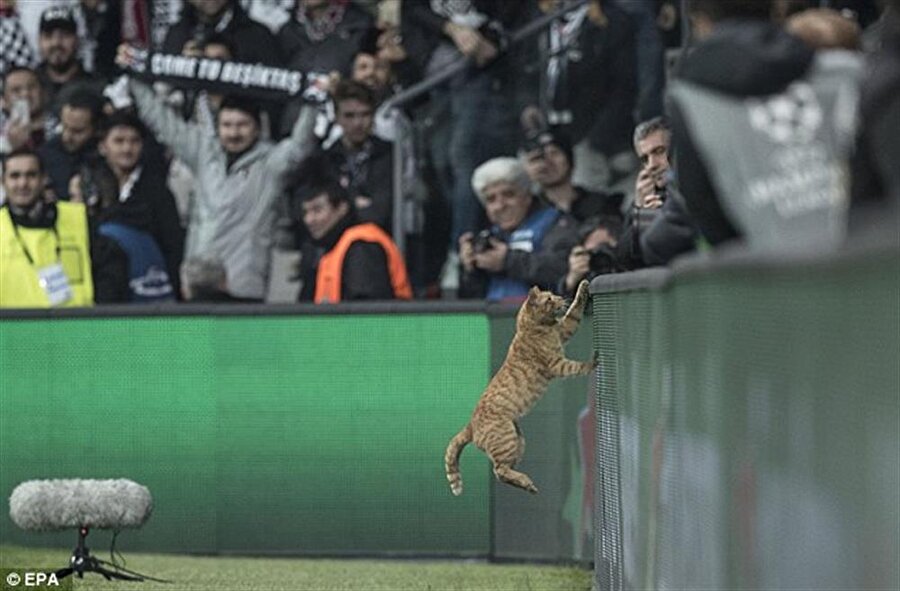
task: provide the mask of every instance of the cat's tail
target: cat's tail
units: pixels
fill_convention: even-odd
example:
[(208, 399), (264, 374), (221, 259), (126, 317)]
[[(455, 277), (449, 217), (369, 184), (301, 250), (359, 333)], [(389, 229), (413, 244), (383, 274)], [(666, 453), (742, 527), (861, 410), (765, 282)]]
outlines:
[(463, 487), (461, 475), (459, 471), (459, 457), (464, 447), (472, 441), (472, 429), (470, 424), (451, 439), (445, 453), (445, 459), (446, 475), (449, 482), (452, 493), (457, 496), (461, 495), (463, 491)]

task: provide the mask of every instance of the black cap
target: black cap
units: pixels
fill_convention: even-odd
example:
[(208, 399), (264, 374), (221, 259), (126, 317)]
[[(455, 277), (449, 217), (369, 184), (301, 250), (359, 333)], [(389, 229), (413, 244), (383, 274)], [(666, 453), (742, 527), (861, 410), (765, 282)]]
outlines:
[(48, 33), (58, 29), (63, 29), (75, 34), (77, 33), (77, 26), (72, 10), (65, 6), (55, 6), (45, 9), (41, 15), (39, 29), (41, 33)]
[(571, 141), (566, 134), (558, 130), (546, 129), (527, 136), (521, 146), (521, 150), (527, 153), (537, 149), (542, 149), (549, 145), (554, 145), (564, 152), (569, 162), (569, 166), (574, 166), (574, 155)]

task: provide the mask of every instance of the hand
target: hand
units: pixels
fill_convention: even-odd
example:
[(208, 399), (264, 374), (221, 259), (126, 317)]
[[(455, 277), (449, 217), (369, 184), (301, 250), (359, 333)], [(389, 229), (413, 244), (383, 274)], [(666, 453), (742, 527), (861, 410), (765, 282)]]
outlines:
[(655, 192), (655, 184), (654, 175), (646, 168), (642, 168), (637, 177), (635, 188), (635, 205), (640, 208), (644, 208), (644, 202), (647, 197)]
[(466, 272), (472, 272), (475, 267), (475, 256), (474, 249), (472, 244), (473, 234), (472, 232), (466, 232), (460, 236), (458, 244), (460, 260)]
[(535, 105), (529, 105), (523, 109), (520, 115), (520, 124), (523, 130), (525, 130), (529, 133), (534, 133), (546, 127), (546, 122), (543, 114), (539, 107)]
[(203, 51), (198, 41), (191, 39), (184, 44), (182, 51), (182, 55), (192, 57), (203, 57)]
[(565, 280), (566, 289), (569, 292), (573, 291), (582, 279), (587, 275), (590, 270), (590, 254), (584, 247), (579, 245), (574, 247), (570, 253), (568, 260), (568, 271)]
[(378, 58), (393, 63), (401, 62), (406, 60), (408, 56), (406, 51), (402, 44), (402, 38), (396, 28), (392, 27), (381, 33), (377, 41), (376, 45), (378, 49)]
[(28, 144), (32, 131), (36, 127), (33, 123), (10, 120), (7, 129), (7, 138), (12, 150), (15, 150)]
[(656, 22), (658, 27), (664, 31), (669, 31), (675, 28), (678, 16), (677, 10), (673, 3), (667, 1), (660, 7)]
[(84, 197), (81, 190), (81, 175), (76, 173), (76, 174), (72, 176), (68, 184), (69, 202), (84, 203)]
[(137, 60), (136, 54), (138, 49), (126, 43), (122, 43), (117, 48), (115, 63), (118, 66), (123, 69), (129, 69)]
[(324, 90), (329, 94), (333, 94), (338, 86), (342, 79), (341, 73), (337, 71), (331, 71), (328, 75), (324, 83)]
[(490, 239), (491, 247), (483, 252), (474, 254), (475, 266), (478, 268), (488, 272), (495, 273), (501, 272), (505, 267), (505, 261), (509, 248), (506, 243), (492, 237)]
[(475, 29), (453, 23), (448, 23), (445, 27), (445, 31), (452, 40), (460, 52), (467, 57), (471, 57), (475, 55), (483, 38)]
[(474, 56), (477, 66), (483, 66), (497, 57), (498, 51), (495, 45), (482, 38), (477, 47)]
[(661, 208), (664, 202), (662, 198), (658, 193), (655, 193), (645, 198), (644, 203), (644, 209), (657, 209)]

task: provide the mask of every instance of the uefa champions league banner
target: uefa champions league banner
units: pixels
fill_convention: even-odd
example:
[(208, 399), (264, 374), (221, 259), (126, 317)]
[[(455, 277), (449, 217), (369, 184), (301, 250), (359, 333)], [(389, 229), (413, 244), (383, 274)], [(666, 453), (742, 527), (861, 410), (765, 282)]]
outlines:
[(328, 73), (301, 71), (255, 64), (227, 61), (175, 54), (169, 54), (132, 49), (125, 71), (134, 76), (149, 82), (162, 81), (184, 89), (205, 90), (217, 94), (240, 95), (262, 99), (283, 100), (298, 98), (314, 101), (323, 101), (327, 96), (326, 85)]

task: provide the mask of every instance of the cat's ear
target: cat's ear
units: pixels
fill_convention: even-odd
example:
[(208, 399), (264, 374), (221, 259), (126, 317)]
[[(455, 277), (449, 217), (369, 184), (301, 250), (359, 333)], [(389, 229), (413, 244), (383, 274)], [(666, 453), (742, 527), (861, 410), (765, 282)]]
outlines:
[(540, 289), (536, 286), (534, 286), (529, 290), (528, 295), (528, 300), (530, 301), (534, 301), (534, 300), (540, 293)]

